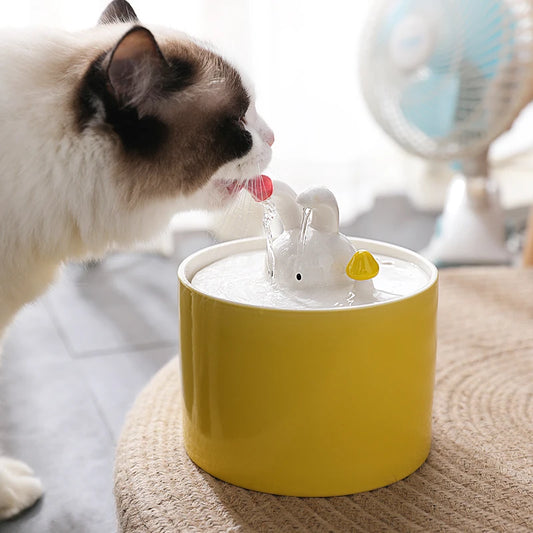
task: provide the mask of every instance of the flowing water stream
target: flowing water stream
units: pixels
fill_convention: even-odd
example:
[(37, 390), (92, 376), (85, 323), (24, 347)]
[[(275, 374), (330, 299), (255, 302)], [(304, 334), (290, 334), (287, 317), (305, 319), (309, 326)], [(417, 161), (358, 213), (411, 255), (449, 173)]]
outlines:
[(267, 269), (269, 277), (273, 279), (274, 275), (275, 263), (273, 249), (273, 239), (272, 224), (277, 215), (277, 211), (274, 204), (270, 198), (262, 202), (264, 212), (263, 219), (263, 225), (266, 238), (266, 255)]
[(308, 229), (311, 219), (312, 209), (306, 206), (303, 211), (303, 215), (302, 222), (299, 239), (297, 249), (297, 256), (300, 257), (302, 252), (305, 245), (306, 238)]

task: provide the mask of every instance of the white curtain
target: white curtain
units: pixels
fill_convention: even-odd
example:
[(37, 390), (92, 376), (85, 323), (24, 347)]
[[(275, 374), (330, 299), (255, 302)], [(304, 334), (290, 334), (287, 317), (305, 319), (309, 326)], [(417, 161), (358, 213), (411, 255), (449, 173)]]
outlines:
[[(130, 0), (142, 22), (171, 26), (211, 42), (223, 53), (246, 70), (255, 84), (260, 112), (275, 131), (274, 157), (269, 171), (273, 177), (286, 180), (298, 190), (311, 183), (327, 184), (338, 196), (342, 220), (347, 220), (369, 204), (377, 192), (402, 190), (413, 186), (413, 178), (424, 173), (425, 165), (405, 154), (380, 131), (369, 114), (360, 92), (357, 61), (361, 31), (372, 0), (190, 0)], [(93, 25), (107, 4), (107, 0), (78, 1), (66, 0), (17, 0), (2, 7), (2, 24), (7, 26), (52, 25), (75, 31)], [(533, 146), (533, 122), (530, 117), (526, 126), (502, 143), (505, 154), (518, 147)], [(502, 182), (504, 201), (524, 195), (523, 178), (520, 187), (510, 187), (508, 178)], [(533, 201), (533, 179), (528, 178), (530, 197)], [(442, 202), (443, 194), (439, 191), (436, 203)]]

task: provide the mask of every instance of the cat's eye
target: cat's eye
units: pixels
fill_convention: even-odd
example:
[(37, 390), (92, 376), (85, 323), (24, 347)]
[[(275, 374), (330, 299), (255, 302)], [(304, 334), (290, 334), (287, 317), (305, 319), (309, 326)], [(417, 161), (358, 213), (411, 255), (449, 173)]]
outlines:
[(297, 273), (296, 276), (296, 278), (299, 282), (302, 278), (302, 277), (301, 273)]

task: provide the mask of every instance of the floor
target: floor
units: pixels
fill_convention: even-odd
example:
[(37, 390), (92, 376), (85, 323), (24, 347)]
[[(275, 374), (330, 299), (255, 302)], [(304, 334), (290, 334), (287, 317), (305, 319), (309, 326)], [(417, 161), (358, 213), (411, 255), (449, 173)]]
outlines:
[[(42, 501), (18, 518), (0, 524), (0, 533), (110, 533), (116, 531), (112, 487), (114, 450), (125, 415), (139, 391), (152, 375), (178, 352), (178, 324), (176, 272), (178, 260), (144, 253), (112, 254), (96, 266), (68, 265), (58, 281), (41, 299), (27, 307), (18, 315), (5, 340), (0, 378), (0, 445), (4, 453), (28, 462), (45, 485), (46, 492)], [(213, 242), (208, 234), (193, 234), (183, 236), (179, 252), (182, 257)]]
[[(0, 443), (5, 453), (30, 463), (47, 489), (44, 498), (20, 517), (0, 524), (0, 533), (112, 533), (116, 530), (112, 486), (114, 450), (124, 418), (136, 395), (156, 371), (178, 352), (178, 320), (176, 270), (181, 259), (212, 242), (211, 237), (202, 231), (180, 235), (174, 258), (144, 253), (116, 253), (95, 265), (68, 265), (59, 280), (47, 294), (19, 314), (5, 340), (2, 370), (0, 376)], [(342, 228), (346, 234), (385, 240), (414, 249), (421, 249), (429, 240), (435, 220), (434, 216), (415, 211), (404, 197), (387, 197), (379, 199), (372, 211), (363, 215), (347, 228)]]

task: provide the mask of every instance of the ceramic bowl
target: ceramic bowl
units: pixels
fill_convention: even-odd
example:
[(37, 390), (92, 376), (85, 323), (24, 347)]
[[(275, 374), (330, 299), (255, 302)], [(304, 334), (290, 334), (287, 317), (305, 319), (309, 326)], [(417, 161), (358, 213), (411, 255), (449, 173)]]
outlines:
[(427, 274), (427, 283), (416, 293), (396, 300), (349, 308), (297, 310), (277, 309), (237, 303), (204, 294), (192, 287), (191, 281), (196, 272), (215, 261), (236, 253), (264, 249), (264, 238), (233, 241), (207, 248), (188, 257), (179, 267), (182, 390), (184, 409), (184, 440), (187, 453), (196, 464), (217, 478), (245, 488), (276, 494), (302, 496), (334, 496), (370, 490), (390, 484), (411, 474), (425, 461), (430, 449), (432, 404), (436, 350), (436, 324), (438, 271), (431, 263), (412, 251), (378, 241), (351, 239), (356, 247), (415, 263)]

